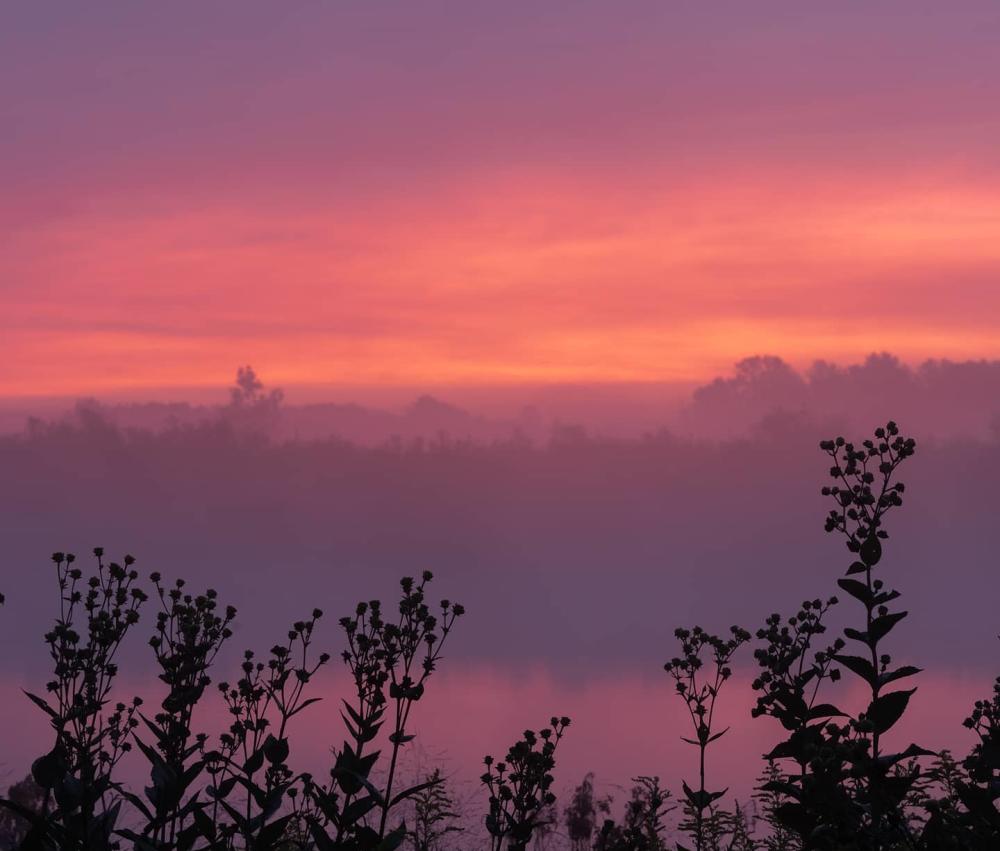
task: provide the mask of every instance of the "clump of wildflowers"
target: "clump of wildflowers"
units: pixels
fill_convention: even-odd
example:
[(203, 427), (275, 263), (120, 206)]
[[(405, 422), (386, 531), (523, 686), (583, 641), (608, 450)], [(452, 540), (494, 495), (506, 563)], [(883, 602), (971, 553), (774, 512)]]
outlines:
[(524, 851), (540, 821), (540, 814), (557, 800), (551, 789), (554, 779), (553, 774), (556, 748), (570, 722), (569, 718), (552, 716), (549, 727), (537, 731), (526, 730), (520, 740), (510, 747), (504, 761), (497, 761), (491, 755), (484, 758), (486, 770), (481, 779), (489, 794), (489, 808), (486, 821), (492, 851), (499, 851), (505, 845), (511, 851)]

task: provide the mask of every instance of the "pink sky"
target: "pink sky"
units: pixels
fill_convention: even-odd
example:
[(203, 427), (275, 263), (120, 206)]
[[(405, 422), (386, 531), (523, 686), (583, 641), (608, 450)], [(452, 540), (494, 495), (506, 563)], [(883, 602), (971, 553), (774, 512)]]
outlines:
[(704, 380), (746, 355), (772, 351), (797, 364), (888, 349), (907, 359), (1000, 357), (1000, 181), (996, 150), (1000, 82), (995, 57), (1000, 11), (994, 3), (895, 3), (824, 10), (788, 3), (704, 7), (655, 3), (451, 4), (410, 5), (225, 3), (157, 8), (112, 3), (85, 13), (72, 4), (0, 11), (0, 103), (3, 194), (0, 198), (0, 396), (95, 393), (226, 384), (236, 364), (250, 360), (278, 384), (436, 385), (593, 381)]

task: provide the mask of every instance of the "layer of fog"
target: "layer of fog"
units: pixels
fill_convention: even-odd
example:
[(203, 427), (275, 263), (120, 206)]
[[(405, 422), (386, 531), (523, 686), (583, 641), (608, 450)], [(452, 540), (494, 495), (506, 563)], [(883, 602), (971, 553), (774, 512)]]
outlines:
[[(1000, 422), (1000, 362), (930, 360), (912, 366), (884, 353), (853, 365), (839, 366), (819, 360), (801, 372), (777, 357), (755, 356), (735, 364), (732, 373), (699, 386), (675, 383), (603, 384), (429, 388), (324, 386), (290, 388), (255, 425), (277, 440), (311, 440), (335, 437), (372, 447), (390, 440), (441, 436), (485, 442), (517, 437), (543, 443), (567, 427), (606, 437), (635, 437), (665, 429), (678, 436), (719, 439), (748, 434), (777, 411), (817, 424), (835, 422), (848, 429), (867, 428), (873, 421), (891, 416), (918, 426), (922, 438), (993, 437)], [(20, 433), (31, 416), (51, 420), (69, 416), (82, 403), (119, 427), (157, 430), (214, 422), (231, 414), (232, 405), (224, 389), (159, 392), (144, 401), (138, 396), (79, 401), (66, 399), (0, 400), (0, 433)], [(270, 389), (255, 402), (270, 401)]]

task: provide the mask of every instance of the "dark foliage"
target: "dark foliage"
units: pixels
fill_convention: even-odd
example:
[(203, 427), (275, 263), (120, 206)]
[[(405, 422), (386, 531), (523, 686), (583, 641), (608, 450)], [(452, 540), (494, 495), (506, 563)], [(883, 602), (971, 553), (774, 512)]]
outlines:
[[(245, 651), (238, 680), (210, 689), (212, 664), (231, 634), (235, 608), (221, 605), (214, 590), (190, 595), (182, 579), (167, 585), (153, 573), (150, 588), (160, 602), (149, 644), (166, 694), (152, 713), (140, 698), (112, 703), (120, 650), (149, 600), (130, 555), (108, 565), (97, 548), (94, 569), (85, 573), (71, 554), (53, 554), (60, 604), (55, 626), (44, 635), (55, 672), (44, 694), (26, 694), (52, 723), (53, 747), (32, 764), (31, 777), (11, 787), (2, 803), (0, 845), (48, 851), (97, 851), (128, 846), (143, 851), (393, 851), (408, 841), (417, 851), (444, 849), (461, 830), (440, 770), (401, 790), (397, 774), (402, 751), (414, 738), (413, 709), (421, 702), (463, 607), (448, 600), (428, 603), (429, 572), (401, 580), (399, 602), (389, 614), (377, 599), (363, 602), (339, 622), (347, 645), (341, 654), (354, 688), (339, 712), (347, 734), (323, 780), (295, 770), (289, 735), (295, 718), (319, 700), (308, 695), (309, 684), (331, 657), (313, 648), (320, 609), (295, 623), (265, 656)], [(836, 597), (806, 599), (790, 617), (772, 613), (757, 632), (754, 716), (775, 718), (785, 735), (768, 755), (752, 807), (722, 805), (727, 789), (713, 790), (707, 781), (707, 750), (727, 732), (715, 728), (715, 710), (738, 651), (752, 636), (737, 625), (723, 638), (698, 627), (675, 630), (682, 652), (665, 665), (690, 716), (699, 769), (698, 786), (683, 782), (681, 830), (697, 851), (890, 851), (1000, 848), (1000, 678), (991, 697), (977, 702), (965, 722), (976, 741), (964, 760), (913, 745), (893, 751), (888, 736), (909, 709), (916, 689), (902, 687), (920, 668), (894, 662), (889, 646), (892, 632), (907, 616), (885, 574), (886, 517), (904, 502), (897, 470), (916, 450), (891, 421), (858, 445), (839, 438), (822, 442), (834, 483), (822, 491), (833, 503), (825, 529), (843, 536), (852, 558), (838, 589), (855, 601), (856, 622), (831, 641), (823, 640)], [(500, 762), (489, 756), (481, 780), (489, 799), (484, 824), (492, 851), (522, 851), (557, 823), (553, 785), (556, 750), (570, 719), (553, 716), (549, 728), (525, 732)], [(692, 846), (667, 840), (671, 797), (658, 778), (637, 777), (620, 822), (611, 818), (610, 799), (595, 799), (592, 775), (586, 776), (563, 813), (569, 839), (577, 851), (681, 851)], [(139, 795), (118, 780), (118, 763), (134, 747), (148, 763), (150, 782)], [(227, 730), (199, 731), (197, 714), (209, 694), (221, 700), (230, 717)], [(864, 702), (853, 709), (831, 695), (845, 674), (864, 687)], [(756, 836), (757, 806), (767, 827)], [(246, 375), (250, 403), (259, 390)]]
[(413, 821), (407, 833), (407, 837), (414, 851), (438, 851), (445, 847), (446, 838), (452, 834), (462, 832), (463, 828), (457, 823), (460, 817), (440, 770), (436, 768), (425, 780), (424, 787), (412, 795)]
[(486, 827), (490, 836), (491, 850), (498, 851), (505, 847), (511, 851), (524, 851), (540, 823), (541, 814), (557, 799), (551, 791), (556, 748), (570, 722), (569, 718), (551, 717), (550, 726), (537, 732), (526, 730), (522, 738), (509, 748), (505, 760), (499, 762), (489, 755), (484, 758), (486, 772), (480, 777), (489, 794), (489, 810), (486, 819)]
[[(633, 779), (634, 784), (620, 824), (611, 819), (605, 819), (593, 844), (595, 851), (663, 851), (666, 847), (664, 818), (674, 807), (669, 804), (670, 792), (661, 787), (659, 777), (641, 776)], [(609, 809), (609, 802), (602, 802), (602, 809)]]

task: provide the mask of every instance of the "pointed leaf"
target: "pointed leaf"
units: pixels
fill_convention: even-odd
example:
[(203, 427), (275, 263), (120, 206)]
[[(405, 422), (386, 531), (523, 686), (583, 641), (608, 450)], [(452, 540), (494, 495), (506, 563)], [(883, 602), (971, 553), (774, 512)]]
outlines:
[(390, 808), (395, 806), (402, 801), (426, 789), (437, 786), (444, 782), (444, 778), (440, 777), (435, 778), (409, 788), (399, 793), (393, 797), (390, 804)]
[(891, 766), (905, 759), (910, 759), (920, 756), (933, 756), (937, 755), (933, 752), (911, 743), (905, 750), (899, 753), (883, 755), (879, 757), (879, 763), (886, 766)]
[(400, 826), (393, 830), (385, 836), (377, 846), (376, 851), (395, 851), (402, 843), (406, 836), (406, 829), (405, 824), (400, 824)]
[(882, 695), (870, 704), (866, 714), (879, 734), (885, 733), (897, 722), (904, 712), (911, 696), (917, 690), (915, 688), (910, 690), (893, 692)]
[(814, 720), (822, 718), (841, 717), (845, 716), (845, 713), (841, 711), (835, 706), (831, 704), (819, 704), (812, 707), (809, 711), (809, 720)]
[(903, 666), (893, 671), (884, 673), (879, 676), (879, 685), (881, 686), (902, 678), (920, 673), (922, 669), (912, 666)]
[(323, 699), (319, 697), (314, 697), (305, 700), (291, 712), (289, 714), (289, 718), (300, 713), (309, 706), (321, 701)]
[(270, 764), (283, 764), (289, 756), (289, 744), (287, 738), (278, 739), (270, 734), (267, 738), (263, 747), (264, 755)]
[(34, 780), (44, 789), (51, 789), (57, 786), (66, 774), (67, 767), (61, 751), (58, 747), (34, 761), (31, 767), (31, 773)]
[(53, 719), (57, 719), (59, 717), (57, 712), (53, 710), (45, 700), (27, 691), (22, 689), (23, 692), (28, 698)]
[(876, 672), (870, 661), (861, 657), (850, 655), (833, 655), (833, 659), (839, 664), (847, 668), (862, 678), (874, 688), (877, 682), (878, 677)]
[(852, 628), (845, 628), (844, 633), (847, 638), (858, 641), (867, 645), (869, 644), (869, 637), (867, 632), (863, 632)]
[(872, 593), (866, 584), (854, 579), (841, 578), (837, 580), (837, 584), (845, 591), (863, 603), (867, 606), (872, 600)]
[(907, 616), (907, 611), (892, 613), (875, 618), (872, 622), (869, 632), (873, 643), (878, 641), (890, 632), (894, 625)]

